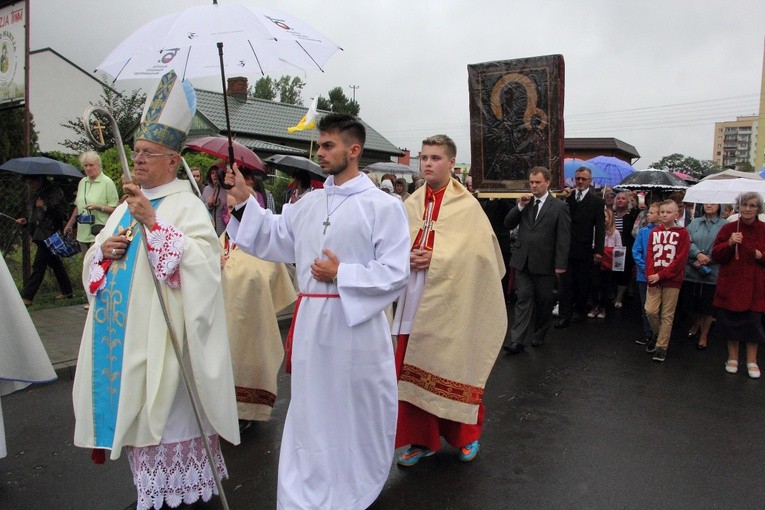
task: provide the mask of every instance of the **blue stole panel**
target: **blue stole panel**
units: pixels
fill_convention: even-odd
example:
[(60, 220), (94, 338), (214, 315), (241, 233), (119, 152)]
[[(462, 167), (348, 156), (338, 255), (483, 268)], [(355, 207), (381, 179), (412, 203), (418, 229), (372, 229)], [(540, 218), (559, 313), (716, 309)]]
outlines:
[[(135, 233), (125, 255), (122, 259), (112, 261), (107, 273), (105, 287), (98, 292), (94, 301), (93, 320), (93, 353), (92, 393), (95, 447), (111, 449), (114, 438), (120, 394), (124, 343), (131, 284), (136, 260), (142, 241), (143, 227), (136, 223)], [(127, 209), (113, 234), (129, 227), (134, 220)], [(156, 210), (162, 199), (151, 200), (152, 207)]]

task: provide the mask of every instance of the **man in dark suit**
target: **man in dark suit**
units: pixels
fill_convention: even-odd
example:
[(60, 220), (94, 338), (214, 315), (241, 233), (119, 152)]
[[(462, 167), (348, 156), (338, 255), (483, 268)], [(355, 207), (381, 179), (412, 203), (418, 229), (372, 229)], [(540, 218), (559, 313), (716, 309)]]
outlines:
[(559, 301), (559, 319), (555, 326), (557, 328), (565, 328), (572, 322), (584, 321), (586, 315), (590, 293), (590, 284), (593, 274), (594, 262), (601, 262), (604, 248), (604, 202), (590, 186), (592, 178), (590, 169), (581, 166), (575, 173), (575, 188), (566, 199), (571, 215), (571, 238), (568, 265), (568, 271), (560, 278)]
[(509, 229), (519, 227), (509, 266), (516, 270), (514, 285), (517, 299), (511, 331), (510, 343), (502, 347), (512, 354), (523, 352), (530, 336), (532, 346), (541, 346), (552, 322), (553, 291), (556, 277), (566, 272), (570, 241), (571, 220), (567, 204), (548, 193), (551, 178), (549, 170), (544, 167), (533, 167), (529, 173), (530, 194), (522, 195), (517, 204), (507, 215), (504, 225)]

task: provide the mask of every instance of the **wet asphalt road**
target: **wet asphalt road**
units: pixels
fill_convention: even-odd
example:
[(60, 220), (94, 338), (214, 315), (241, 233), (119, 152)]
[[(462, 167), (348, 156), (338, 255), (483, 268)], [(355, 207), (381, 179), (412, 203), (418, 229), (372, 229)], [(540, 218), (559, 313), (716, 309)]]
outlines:
[[(765, 485), (760, 476), (765, 455), (765, 381), (751, 381), (744, 372), (732, 376), (724, 372), (725, 346), (718, 344), (701, 353), (680, 333), (673, 338), (666, 363), (655, 363), (633, 340), (641, 334), (634, 304), (602, 321), (594, 320), (551, 332), (545, 345), (514, 356), (500, 354), (487, 386), (485, 398), (487, 413), (480, 451), (474, 463), (462, 464), (449, 446), (410, 469), (394, 467), (374, 510), (417, 508), (430, 509), (581, 508), (763, 508)], [(125, 509), (136, 500), (126, 459), (97, 466), (90, 462), (88, 452), (72, 446), (71, 379), (66, 375), (57, 382), (2, 398), (9, 455), (0, 461), (0, 509)], [(279, 396), (272, 421), (258, 424), (244, 433), (242, 446), (223, 446), (231, 478), (224, 482), (231, 509), (275, 508), (278, 451), (289, 391), (289, 377), (281, 375)]]

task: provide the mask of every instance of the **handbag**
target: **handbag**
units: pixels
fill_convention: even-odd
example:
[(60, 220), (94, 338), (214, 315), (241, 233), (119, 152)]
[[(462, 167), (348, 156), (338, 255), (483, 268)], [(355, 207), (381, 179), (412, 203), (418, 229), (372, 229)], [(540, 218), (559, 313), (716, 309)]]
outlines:
[(56, 256), (60, 259), (70, 257), (80, 252), (80, 246), (78, 241), (71, 235), (64, 234), (59, 230), (43, 241), (45, 246)]

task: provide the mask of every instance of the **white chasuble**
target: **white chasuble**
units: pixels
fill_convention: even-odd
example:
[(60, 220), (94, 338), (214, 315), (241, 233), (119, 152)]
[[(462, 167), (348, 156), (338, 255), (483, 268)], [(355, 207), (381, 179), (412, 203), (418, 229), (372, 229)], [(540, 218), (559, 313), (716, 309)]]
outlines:
[[(209, 429), (234, 444), (239, 444), (239, 438), (233, 380), (220, 281), (220, 246), (204, 205), (191, 191), (187, 181), (177, 181), (143, 192), (150, 199), (163, 198), (157, 209), (157, 219), (175, 227), (185, 237), (180, 264), (180, 288), (162, 284), (162, 292), (192, 380), (193, 389), (198, 396), (205, 422), (209, 422)], [(192, 417), (164, 317), (155, 290), (144, 246), (140, 246), (136, 254), (125, 323), (121, 382), (111, 459), (119, 458), (123, 445), (141, 447), (186, 440), (199, 435)], [(75, 446), (96, 447), (93, 426), (93, 324), (95, 307), (92, 303), (83, 333), (73, 391), (75, 415)], [(124, 202), (115, 210), (84, 259), (83, 284), (88, 289), (90, 260), (100, 251), (100, 246), (120, 225), (127, 207)], [(92, 299), (100, 299), (100, 292)]]

